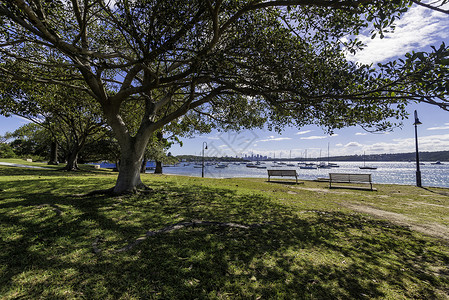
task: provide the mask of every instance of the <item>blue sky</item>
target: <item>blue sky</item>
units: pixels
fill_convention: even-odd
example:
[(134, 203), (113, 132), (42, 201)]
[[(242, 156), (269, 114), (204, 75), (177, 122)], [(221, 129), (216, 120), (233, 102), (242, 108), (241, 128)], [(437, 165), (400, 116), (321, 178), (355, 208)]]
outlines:
[[(402, 128), (395, 129), (391, 132), (374, 134), (366, 132), (361, 127), (354, 127), (337, 130), (333, 136), (327, 136), (322, 129), (316, 126), (307, 126), (300, 129), (294, 128), (287, 128), (280, 134), (264, 130), (258, 130), (226, 133), (214, 132), (210, 134), (187, 139), (183, 139), (183, 148), (175, 144), (170, 150), (174, 155), (185, 154), (193, 154), (200, 155), (203, 142), (207, 142), (209, 146), (206, 155), (228, 155), (232, 156), (252, 153), (270, 156), (283, 157), (289, 157), (291, 152), (292, 157), (303, 156), (306, 149), (308, 157), (318, 157), (321, 151), (322, 156), (327, 156), (328, 143), (330, 148), (330, 155), (339, 155), (391, 153), (414, 152), (414, 140), (413, 111), (417, 109), (420, 120), (423, 124), (418, 127), (419, 143), (419, 151), (440, 151), (449, 150), (449, 112), (427, 104), (414, 104), (407, 107), (412, 119), (405, 120)], [(384, 39), (377, 38), (371, 39), (369, 33), (357, 37), (367, 45), (364, 50), (353, 56), (347, 56), (350, 60), (363, 63), (378, 63), (402, 57), (406, 52), (414, 51), (428, 51), (431, 45), (439, 46), (442, 41), (449, 45), (449, 16), (414, 5), (396, 24), (396, 29), (394, 33), (386, 35)], [(0, 116), (0, 135), (16, 129), (28, 121), (17, 117), (5, 118)]]
[(290, 157), (290, 150), (292, 157), (303, 157), (307, 149), (307, 157), (327, 156), (328, 143), (331, 156), (337, 155), (368, 154), (415, 152), (414, 125), (413, 111), (418, 110), (418, 116), (422, 124), (418, 126), (419, 147), (420, 151), (449, 151), (449, 112), (443, 110), (434, 106), (422, 104), (409, 105), (408, 111), (411, 115), (409, 119), (403, 121), (403, 126), (390, 132), (380, 133), (369, 133), (358, 127), (352, 127), (336, 130), (333, 136), (326, 135), (322, 129), (316, 126), (307, 126), (300, 129), (292, 128), (286, 128), (280, 135), (266, 130), (258, 130), (226, 133), (218, 132), (183, 140), (183, 147), (174, 146), (169, 150), (174, 154), (193, 154), (200, 155), (203, 140), (209, 145), (206, 154), (211, 156), (220, 155), (239, 156), (246, 154), (259, 154), (278, 158), (281, 157), (286, 158)]

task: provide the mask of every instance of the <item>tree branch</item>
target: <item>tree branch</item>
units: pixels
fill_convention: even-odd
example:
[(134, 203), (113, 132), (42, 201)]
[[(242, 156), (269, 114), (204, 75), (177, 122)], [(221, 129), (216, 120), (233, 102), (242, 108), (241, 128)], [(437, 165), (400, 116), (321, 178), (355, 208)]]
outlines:
[(420, 6), (428, 8), (445, 14), (449, 14), (449, 10), (442, 9), (438, 7), (427, 3), (423, 3), (422, 1), (416, 0), (409, 0), (412, 2)]

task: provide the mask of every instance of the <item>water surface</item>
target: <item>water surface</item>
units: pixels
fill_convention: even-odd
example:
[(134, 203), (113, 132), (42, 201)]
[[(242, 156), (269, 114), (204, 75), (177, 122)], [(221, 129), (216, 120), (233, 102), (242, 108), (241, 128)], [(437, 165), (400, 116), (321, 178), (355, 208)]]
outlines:
[[(235, 164), (231, 163), (225, 168), (216, 168), (216, 165), (205, 166), (205, 177), (225, 178), (240, 177), (248, 177), (267, 178), (267, 169), (296, 169), (300, 179), (309, 180), (314, 180), (320, 177), (327, 178), (329, 173), (371, 173), (374, 183), (385, 183), (411, 185), (416, 185), (416, 164), (413, 162), (367, 162), (366, 165), (376, 167), (376, 170), (362, 170), (358, 167), (363, 166), (363, 162), (334, 162), (341, 167), (329, 169), (300, 169), (299, 165), (295, 162), (286, 162), (295, 166), (278, 165), (271, 162), (265, 162), (262, 166), (268, 167), (265, 169), (248, 168), (245, 164)], [(422, 177), (422, 182), (423, 186), (428, 186), (449, 187), (449, 163), (444, 163), (440, 165), (431, 164), (429, 161), (420, 166)], [(164, 167), (164, 174), (172, 174), (194, 176), (201, 177), (201, 168), (195, 168), (193, 163), (180, 163), (179, 165), (171, 167)], [(146, 172), (154, 172), (150, 170)]]

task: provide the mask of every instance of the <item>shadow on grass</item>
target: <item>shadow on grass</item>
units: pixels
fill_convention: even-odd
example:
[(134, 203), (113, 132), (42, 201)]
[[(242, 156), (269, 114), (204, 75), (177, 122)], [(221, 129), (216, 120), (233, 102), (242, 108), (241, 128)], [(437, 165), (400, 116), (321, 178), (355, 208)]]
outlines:
[(62, 164), (61, 167), (53, 167), (44, 169), (32, 168), (18, 167), (0, 166), (0, 176), (43, 176), (47, 177), (62, 176), (79, 176), (83, 174), (92, 175), (98, 174), (99, 175), (110, 175), (117, 176), (118, 173), (111, 172), (110, 170), (104, 169), (94, 169), (89, 166), (81, 166), (81, 170), (71, 171), (62, 170), (63, 166)]
[(264, 181), (267, 183), (277, 184), (288, 185), (296, 185), (303, 184), (305, 183), (301, 181), (295, 182), (297, 181), (289, 181), (275, 180), (271, 180), (269, 181)]
[[(17, 195), (1, 193), (0, 220), (2, 228), (0, 294), (7, 298), (25, 297), (98, 298), (152, 298), (175, 299), (210, 298), (259, 298), (317, 299), (406, 298), (435, 299), (449, 294), (448, 253), (436, 240), (421, 237), (405, 228), (396, 226), (388, 222), (368, 219), (360, 215), (335, 212), (297, 212), (281, 205), (274, 204), (266, 197), (256, 194), (240, 194), (234, 190), (189, 184), (179, 185), (161, 182), (151, 184), (155, 191), (149, 195), (122, 197), (99, 196), (80, 198), (69, 196), (70, 189), (66, 189), (66, 194), (53, 192), (70, 184), (86, 190), (111, 181), (97, 182), (87, 187), (82, 179), (71, 179), (66, 182), (50, 179), (46, 185), (35, 180), (22, 181), (23, 192)], [(211, 221), (264, 225), (247, 229), (209, 226), (188, 228), (152, 237), (126, 253), (113, 253), (109, 250), (117, 249), (141, 236), (148, 230), (157, 230), (170, 224), (193, 219)], [(100, 247), (106, 251), (101, 255), (92, 254), (92, 242), (98, 236), (103, 237)], [(61, 214), (54, 213), (55, 206), (61, 210)], [(42, 193), (34, 192), (39, 186)]]
[(423, 187), (421, 188), (429, 192), (445, 196), (449, 197), (449, 189), (445, 188), (446, 189), (440, 188), (431, 188)]

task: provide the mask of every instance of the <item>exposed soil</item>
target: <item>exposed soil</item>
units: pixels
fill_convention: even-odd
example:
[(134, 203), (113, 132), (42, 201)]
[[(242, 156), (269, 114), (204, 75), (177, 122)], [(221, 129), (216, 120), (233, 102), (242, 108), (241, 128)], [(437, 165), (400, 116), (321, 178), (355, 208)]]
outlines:
[(353, 192), (349, 192), (340, 190), (331, 190), (327, 188), (313, 188), (295, 187), (290, 187), (295, 189), (306, 190), (316, 192), (328, 193), (335, 194), (354, 194)]
[[(339, 203), (340, 205), (358, 212), (369, 214), (376, 217), (388, 220), (398, 225), (407, 227), (418, 232), (428, 235), (440, 238), (449, 242), (449, 227), (438, 223), (431, 222), (425, 224), (419, 223), (415, 220), (402, 214), (387, 211), (375, 208), (368, 205), (344, 203)], [(291, 187), (295, 189), (306, 190), (322, 193), (343, 194), (352, 194), (354, 193), (338, 190), (334, 190), (319, 188)], [(447, 207), (443, 205), (415, 201), (408, 204), (417, 205), (426, 205), (440, 207)], [(388, 195), (375, 195), (376, 198), (388, 198)], [(440, 193), (443, 197), (447, 194)]]
[(386, 219), (398, 225), (409, 227), (411, 229), (419, 232), (424, 234), (440, 238), (449, 241), (449, 227), (436, 223), (432, 223), (420, 224), (411, 218), (401, 214), (386, 211), (375, 208), (369, 206), (357, 204), (339, 203), (343, 206), (351, 209), (358, 212), (365, 213), (381, 218)]

